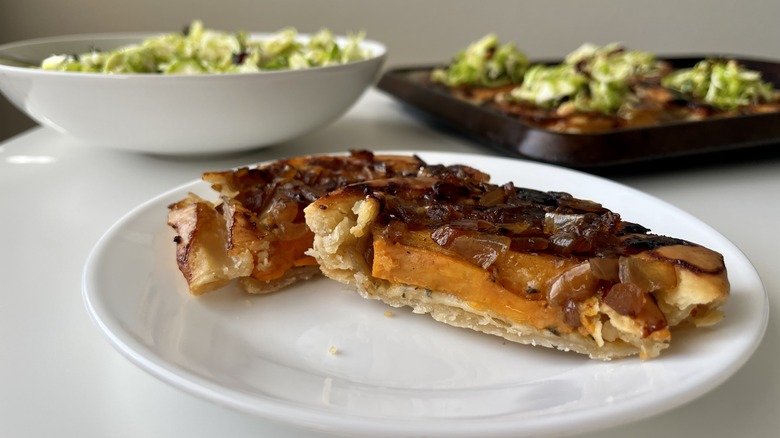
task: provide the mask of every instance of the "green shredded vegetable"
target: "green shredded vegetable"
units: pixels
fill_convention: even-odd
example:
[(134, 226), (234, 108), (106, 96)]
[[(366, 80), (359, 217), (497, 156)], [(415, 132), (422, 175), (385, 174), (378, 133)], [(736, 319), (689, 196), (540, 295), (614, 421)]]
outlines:
[(194, 20), (183, 34), (167, 34), (149, 38), (140, 43), (105, 52), (96, 49), (89, 52), (76, 55), (54, 55), (43, 60), (40, 67), (45, 70), (80, 72), (122, 73), (200, 74), (205, 73), (236, 73), (286, 69), (300, 69), (348, 63), (369, 58), (372, 54), (360, 44), (364, 38), (364, 34), (350, 35), (345, 43), (340, 45), (329, 30), (324, 29), (313, 35), (307, 43), (300, 40), (298, 32), (292, 28), (283, 29), (265, 40), (252, 40), (247, 32), (226, 32), (204, 28), (202, 21)]
[(457, 54), (447, 68), (433, 70), (431, 80), (450, 86), (471, 86), (494, 87), (521, 82), (529, 64), (528, 58), (511, 43), (501, 43), (495, 34), (488, 34), (470, 45), (464, 50)]
[(517, 100), (529, 102), (540, 107), (550, 109), (558, 106), (565, 101), (573, 100), (586, 90), (588, 80), (586, 76), (576, 70), (573, 66), (566, 64), (548, 66), (539, 64), (532, 67), (526, 72), (522, 85), (511, 90), (510, 97)]
[(631, 85), (642, 78), (660, 74), (661, 65), (651, 53), (638, 51), (627, 51), (615, 42), (601, 47), (590, 44), (586, 44), (567, 55), (563, 63), (551, 66), (537, 65), (528, 70), (522, 84), (510, 92), (510, 99), (528, 102), (541, 107), (551, 109), (559, 106), (566, 102), (571, 102), (578, 111), (593, 111), (608, 114), (615, 114), (626, 104), (635, 100)]
[(577, 65), (579, 69), (592, 75), (598, 81), (627, 81), (659, 75), (662, 71), (662, 65), (652, 53), (638, 50), (627, 50), (618, 43), (612, 43), (602, 46), (586, 43), (566, 56), (564, 64)]
[(716, 108), (726, 110), (732, 110), (741, 106), (766, 102), (774, 99), (773, 84), (763, 81), (760, 72), (749, 70), (739, 64), (734, 60), (706, 59), (697, 63), (694, 67), (677, 71), (663, 78), (662, 85), (699, 100)]
[(630, 114), (632, 109), (641, 104), (648, 87), (662, 86), (676, 91), (683, 97), (689, 100), (702, 102), (720, 110), (732, 110), (744, 106), (779, 101), (780, 94), (773, 89), (773, 84), (762, 80), (760, 72), (749, 70), (730, 59), (705, 59), (691, 68), (669, 72), (671, 66), (648, 51), (628, 50), (619, 43), (611, 43), (602, 46), (586, 43), (569, 53), (561, 63), (552, 65), (530, 63), (527, 57), (511, 43), (500, 43), (495, 34), (488, 34), (458, 53), (446, 68), (433, 69), (430, 80), (452, 87), (467, 86), (492, 88), (509, 84), (515, 86), (507, 93), (500, 93), (496, 98), (502, 101), (526, 104), (563, 113), (572, 111), (595, 112), (611, 115)]

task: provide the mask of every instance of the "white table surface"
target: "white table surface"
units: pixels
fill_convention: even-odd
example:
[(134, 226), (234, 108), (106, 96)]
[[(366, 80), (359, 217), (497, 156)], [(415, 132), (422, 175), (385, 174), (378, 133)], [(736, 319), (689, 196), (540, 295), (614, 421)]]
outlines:
[[(226, 157), (182, 158), (141, 155), (84, 146), (49, 129), (36, 128), (0, 144), (0, 393), (0, 437), (8, 437), (244, 437), (321, 437), (325, 435), (235, 412), (174, 389), (130, 363), (109, 345), (86, 312), (80, 289), (82, 270), (87, 254), (106, 229), (135, 206), (164, 191), (198, 178), (201, 172), (289, 156), (363, 148), (378, 150), (404, 149), (492, 153), (474, 143), (430, 128), (385, 95), (372, 89), (341, 121), (289, 144)], [(774, 317), (779, 314), (780, 272), (777, 255), (780, 239), (777, 227), (780, 220), (780, 152), (757, 159), (629, 175), (611, 175), (612, 179), (646, 192), (687, 211), (706, 222), (737, 245), (755, 265), (770, 296), (770, 321), (764, 340), (746, 365), (721, 386), (691, 403), (661, 415), (587, 436), (613, 437), (704, 436), (713, 437), (776, 436), (780, 428), (780, 325)]]

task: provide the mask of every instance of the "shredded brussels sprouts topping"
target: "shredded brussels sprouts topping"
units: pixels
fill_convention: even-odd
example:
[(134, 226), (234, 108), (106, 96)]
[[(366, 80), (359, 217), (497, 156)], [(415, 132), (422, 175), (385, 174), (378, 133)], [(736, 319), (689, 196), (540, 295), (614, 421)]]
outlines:
[(659, 74), (662, 70), (660, 62), (650, 53), (638, 51), (628, 51), (616, 43), (600, 47), (587, 43), (569, 54), (561, 64), (552, 66), (534, 66), (526, 73), (523, 83), (508, 94), (510, 99), (529, 102), (541, 107), (550, 109), (555, 108), (567, 102), (571, 102), (576, 110), (601, 112), (607, 114), (615, 114), (626, 104), (635, 100), (631, 85), (644, 78)]
[(663, 78), (662, 85), (694, 98), (719, 109), (730, 110), (746, 105), (762, 103), (775, 99), (772, 83), (762, 81), (760, 72), (749, 70), (732, 60), (726, 60), (706, 59), (699, 62), (692, 68), (679, 70)]
[(528, 58), (511, 43), (501, 43), (495, 34), (488, 34), (470, 45), (464, 50), (458, 53), (446, 69), (437, 69), (433, 71), (431, 79), (448, 86), (473, 86), (494, 87), (521, 82), (529, 64)]
[(514, 88), (510, 93), (511, 98), (532, 103), (537, 106), (549, 109), (557, 107), (565, 101), (573, 100), (585, 90), (588, 80), (586, 76), (576, 70), (573, 66), (564, 64), (550, 66), (542, 65), (535, 65), (528, 70), (521, 86)]
[(662, 64), (652, 53), (635, 50), (627, 50), (618, 43), (612, 43), (602, 46), (586, 43), (566, 56), (564, 63), (577, 66), (581, 70), (591, 74), (596, 80), (605, 81), (629, 81), (635, 79), (656, 76), (662, 73), (663, 69)]
[(617, 42), (601, 46), (586, 43), (569, 53), (561, 63), (555, 65), (533, 64), (511, 43), (501, 44), (495, 34), (488, 34), (457, 54), (447, 68), (433, 69), (430, 80), (450, 87), (467, 86), (496, 88), (508, 84), (515, 86), (511, 91), (499, 93), (497, 99), (506, 102), (524, 103), (545, 109), (568, 113), (572, 111), (595, 112), (611, 115), (625, 113), (642, 99), (636, 94), (650, 85), (666, 87), (693, 101), (701, 102), (717, 109), (729, 111), (745, 106), (777, 101), (780, 97), (771, 83), (763, 81), (760, 72), (749, 70), (734, 60), (722, 59), (705, 59), (691, 68), (671, 72), (668, 63), (658, 59), (650, 52), (626, 49)]
[(360, 44), (364, 38), (364, 34), (350, 35), (346, 43), (341, 46), (329, 30), (324, 29), (313, 35), (308, 42), (301, 41), (297, 31), (292, 28), (282, 29), (267, 40), (252, 40), (247, 32), (240, 31), (232, 33), (204, 28), (202, 21), (194, 20), (184, 33), (161, 35), (147, 39), (140, 43), (105, 52), (96, 49), (86, 53), (74, 55), (54, 55), (43, 60), (40, 67), (45, 70), (78, 72), (123, 73), (198, 74), (207, 73), (237, 73), (287, 69), (301, 69), (347, 63), (369, 58), (372, 54)]

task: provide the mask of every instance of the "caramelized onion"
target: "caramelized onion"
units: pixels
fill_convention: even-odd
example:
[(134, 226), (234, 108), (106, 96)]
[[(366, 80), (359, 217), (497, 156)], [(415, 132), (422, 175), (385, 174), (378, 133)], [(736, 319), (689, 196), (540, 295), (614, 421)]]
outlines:
[(432, 190), (433, 199), (440, 201), (454, 201), (460, 198), (467, 197), (470, 195), (469, 189), (464, 185), (459, 182), (451, 182), (444, 179), (433, 184)]
[(480, 222), (476, 219), (458, 219), (451, 221), (449, 224), (445, 225), (454, 229), (465, 231), (476, 231), (480, 230)]
[(590, 212), (601, 212), (605, 210), (602, 205), (596, 202), (589, 200), (580, 199), (571, 197), (562, 197), (558, 199), (558, 203), (560, 206)]
[(560, 306), (564, 305), (569, 301), (581, 301), (595, 294), (597, 287), (597, 280), (593, 275), (590, 266), (588, 262), (583, 262), (567, 270), (556, 278), (550, 285), (548, 292), (548, 301), (553, 304)]
[(447, 247), (470, 262), (485, 269), (492, 265), (499, 257), (506, 253), (512, 240), (507, 237), (488, 234), (462, 234), (455, 237)]
[(630, 316), (643, 323), (644, 337), (667, 326), (667, 322), (665, 316), (658, 306), (652, 294), (645, 291), (633, 284), (623, 283), (619, 283), (612, 286), (605, 297), (604, 302), (618, 313), (622, 315)]
[(504, 233), (507, 233), (515, 235), (521, 235), (531, 228), (531, 225), (526, 221), (517, 221), (519, 222), (503, 223), (499, 223), (495, 226)]
[(638, 316), (638, 319), (644, 322), (644, 336), (647, 336), (656, 331), (666, 328), (668, 324), (665, 316), (658, 306), (657, 303), (651, 294), (647, 294), (649, 298), (642, 310)]
[(646, 300), (646, 292), (634, 284), (628, 283), (617, 283), (610, 288), (603, 301), (619, 314), (634, 317), (639, 314)]
[(584, 220), (584, 215), (580, 214), (566, 214), (551, 212), (545, 213), (544, 222), (544, 232), (547, 234), (553, 234), (565, 232), (583, 224)]
[(549, 247), (549, 243), (547, 239), (542, 237), (513, 237), (511, 240), (511, 248), (513, 251), (524, 252), (533, 252), (544, 251)]
[(447, 247), (458, 234), (462, 233), (462, 231), (457, 230), (451, 226), (447, 225), (443, 225), (432, 232), (431, 235), (432, 240), (442, 247)]
[(584, 236), (573, 233), (561, 233), (550, 236), (549, 241), (551, 246), (562, 254), (583, 253), (590, 252), (592, 246), (591, 241)]
[(641, 259), (634, 257), (621, 257), (619, 260), (619, 277), (621, 282), (634, 284), (641, 289), (650, 292), (658, 290), (666, 290), (673, 289), (677, 283), (677, 276), (673, 265), (662, 261)]
[(501, 187), (496, 187), (484, 193), (479, 199), (479, 205), (487, 207), (505, 203), (506, 197), (505, 190)]
[(614, 282), (619, 282), (619, 264), (617, 258), (592, 258), (588, 261), (593, 275), (596, 279)]
[(455, 208), (451, 205), (441, 204), (434, 204), (429, 207), (426, 211), (426, 219), (431, 221), (435, 223), (443, 223), (450, 222), (454, 220), (458, 217), (458, 213)]
[(574, 300), (568, 300), (563, 307), (564, 322), (569, 326), (576, 328), (582, 325), (580, 317), (580, 313), (577, 304)]

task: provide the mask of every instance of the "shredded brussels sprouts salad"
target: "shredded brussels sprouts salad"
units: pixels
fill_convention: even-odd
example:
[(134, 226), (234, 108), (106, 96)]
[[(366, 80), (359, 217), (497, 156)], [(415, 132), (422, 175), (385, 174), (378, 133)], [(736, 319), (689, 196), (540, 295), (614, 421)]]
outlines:
[(339, 44), (333, 34), (327, 29), (322, 29), (306, 41), (301, 40), (295, 28), (286, 28), (263, 40), (253, 40), (245, 31), (227, 32), (205, 28), (201, 20), (195, 20), (181, 33), (165, 34), (149, 38), (138, 44), (129, 45), (110, 51), (95, 49), (79, 54), (60, 54), (51, 56), (43, 60), (40, 67), (45, 70), (77, 72), (114, 73), (193, 74), (214, 73), (239, 73), (291, 69), (301, 69), (347, 63), (371, 58), (372, 52), (361, 45), (365, 33), (349, 35), (344, 44)]
[(647, 51), (629, 50), (616, 42), (601, 46), (587, 43), (568, 54), (560, 64), (531, 64), (526, 56), (510, 43), (500, 43), (495, 34), (489, 34), (457, 53), (446, 68), (433, 69), (430, 80), (452, 87), (495, 87), (510, 84), (515, 86), (507, 93), (501, 94), (504, 99), (548, 109), (555, 109), (564, 106), (580, 111), (615, 114), (638, 100), (633, 86), (641, 81), (654, 80), (667, 88), (721, 110), (732, 110), (745, 105), (765, 103), (777, 99), (772, 83), (762, 81), (760, 72), (749, 70), (733, 60), (705, 59), (692, 68), (670, 71), (663, 62)]

